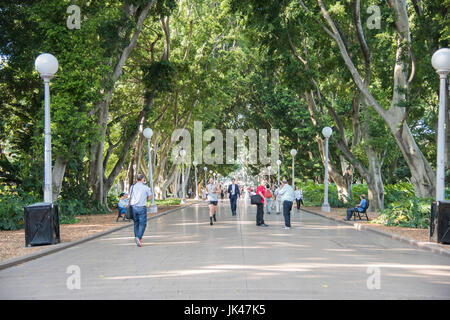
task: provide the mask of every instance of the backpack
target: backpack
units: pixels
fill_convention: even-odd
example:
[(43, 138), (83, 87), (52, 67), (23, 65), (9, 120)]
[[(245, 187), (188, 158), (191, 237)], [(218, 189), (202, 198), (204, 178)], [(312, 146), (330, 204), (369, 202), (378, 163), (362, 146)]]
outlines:
[(269, 189), (267, 189), (266, 192), (265, 196), (267, 197), (265, 198), (272, 198), (272, 195)]

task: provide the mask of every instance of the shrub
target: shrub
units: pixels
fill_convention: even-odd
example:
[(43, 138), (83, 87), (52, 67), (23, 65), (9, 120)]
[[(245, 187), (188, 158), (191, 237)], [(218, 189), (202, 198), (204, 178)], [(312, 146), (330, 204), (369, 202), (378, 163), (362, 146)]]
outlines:
[(389, 207), (389, 204), (394, 203), (405, 200), (411, 198), (415, 196), (413, 184), (406, 182), (402, 182), (391, 185), (385, 185), (384, 187), (385, 201), (385, 205)]
[[(22, 193), (17, 190), (7, 190), (3, 187), (0, 186), (0, 230), (16, 230), (20, 229), (24, 227), (24, 207), (40, 201), (39, 200), (38, 197), (31, 193)], [(19, 193), (22, 196), (18, 196)]]
[(418, 198), (413, 196), (408, 199), (405, 199), (399, 202), (393, 202), (386, 209), (382, 211), (378, 218), (372, 221), (372, 223), (377, 223), (389, 226), (399, 226), (417, 228), (428, 228), (430, 221), (430, 209), (433, 199), (429, 198)]
[[(307, 183), (301, 186), (303, 193), (303, 201), (306, 206), (322, 206), (324, 199), (324, 184), (316, 184), (312, 181), (308, 181)], [(345, 207), (344, 203), (338, 197), (338, 193), (335, 184), (329, 184), (328, 191), (328, 197), (329, 203), (331, 207)]]
[[(24, 227), (24, 207), (35, 203), (42, 202), (40, 196), (31, 193), (27, 193), (20, 190), (6, 190), (6, 188), (0, 186), (0, 230), (17, 230)], [(81, 215), (95, 214), (108, 213), (107, 208), (95, 202), (85, 202), (79, 199), (61, 199), (58, 203), (58, 211), (61, 224), (70, 224), (79, 222), (76, 216)]]
[(155, 204), (158, 205), (180, 205), (181, 201), (181, 199), (177, 198), (168, 198), (170, 199), (159, 200), (155, 200)]

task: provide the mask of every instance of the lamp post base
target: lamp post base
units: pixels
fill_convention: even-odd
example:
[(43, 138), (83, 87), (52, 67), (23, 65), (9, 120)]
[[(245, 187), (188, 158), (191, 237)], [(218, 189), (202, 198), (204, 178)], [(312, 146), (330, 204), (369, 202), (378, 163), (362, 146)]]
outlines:
[(157, 213), (158, 211), (156, 204), (152, 204), (148, 209), (148, 212), (151, 213)]
[(327, 203), (323, 203), (321, 209), (322, 212), (330, 212), (330, 205)]
[(193, 199), (195, 200), (199, 200), (201, 199), (197, 196)]

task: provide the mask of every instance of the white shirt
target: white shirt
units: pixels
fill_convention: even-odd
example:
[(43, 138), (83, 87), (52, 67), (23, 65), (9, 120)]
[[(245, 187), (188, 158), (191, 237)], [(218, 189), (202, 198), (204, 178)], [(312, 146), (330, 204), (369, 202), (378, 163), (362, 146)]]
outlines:
[(279, 191), (279, 195), (281, 196), (281, 202), (288, 201), (293, 201), (294, 199), (294, 191), (292, 187), (288, 184), (285, 184), (283, 188)]
[(303, 195), (302, 197), (302, 191), (300, 190), (295, 190), (295, 199), (302, 199)]
[(152, 195), (152, 193), (149, 187), (141, 182), (138, 182), (130, 188), (130, 195), (131, 193), (130, 204), (132, 206), (138, 206), (145, 207), (147, 203), (147, 198)]
[(208, 184), (207, 186), (208, 196), (208, 200), (211, 201), (218, 201), (218, 195), (216, 191), (215, 192), (216, 185), (214, 184)]

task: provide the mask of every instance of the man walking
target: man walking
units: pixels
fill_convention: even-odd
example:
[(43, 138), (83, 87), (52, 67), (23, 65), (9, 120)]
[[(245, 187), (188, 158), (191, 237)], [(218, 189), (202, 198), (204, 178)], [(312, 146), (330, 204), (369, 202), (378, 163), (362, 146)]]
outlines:
[(235, 183), (235, 178), (232, 178), (232, 184), (228, 186), (228, 191), (230, 202), (231, 209), (232, 213), (232, 216), (235, 216), (236, 214), (237, 199), (240, 197), (240, 190), (239, 186)]
[(281, 195), (281, 200), (283, 209), (283, 213), (285, 221), (285, 225), (282, 229), (289, 229), (291, 228), (290, 219), (291, 210), (293, 205), (294, 197), (294, 191), (292, 187), (290, 186), (285, 178), (283, 178), (282, 184), (279, 193), (280, 197)]
[(133, 215), (134, 227), (135, 241), (138, 247), (143, 247), (142, 239), (147, 223), (147, 199), (151, 200), (153, 196), (151, 191), (149, 187), (144, 184), (144, 175), (138, 173), (137, 178), (137, 183), (131, 187), (130, 194), (131, 192), (130, 204)]

